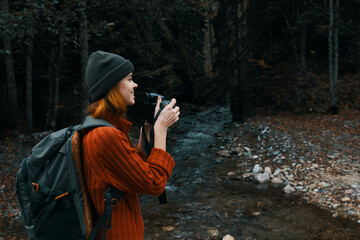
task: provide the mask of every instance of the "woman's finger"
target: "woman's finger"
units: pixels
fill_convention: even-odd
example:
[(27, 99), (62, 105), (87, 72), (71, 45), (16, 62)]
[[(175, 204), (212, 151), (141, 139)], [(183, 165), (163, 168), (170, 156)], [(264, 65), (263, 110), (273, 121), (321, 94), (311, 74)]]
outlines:
[(173, 109), (176, 103), (176, 99), (174, 97), (168, 105), (168, 108), (171, 109)]
[(162, 98), (159, 96), (158, 95), (157, 102), (154, 113), (154, 117), (155, 117), (160, 108), (160, 103), (162, 102)]

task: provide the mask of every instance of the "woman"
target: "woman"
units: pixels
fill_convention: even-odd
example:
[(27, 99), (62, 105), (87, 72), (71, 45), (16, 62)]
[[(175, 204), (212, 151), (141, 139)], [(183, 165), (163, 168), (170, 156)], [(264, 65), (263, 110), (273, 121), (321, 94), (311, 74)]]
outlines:
[[(101, 51), (96, 51), (89, 58), (86, 73), (86, 80), (91, 98), (93, 102), (86, 111), (93, 117), (105, 119), (115, 127), (100, 127), (89, 131), (83, 137), (82, 142), (84, 165), (87, 186), (92, 200), (100, 217), (103, 213), (105, 208), (104, 199), (104, 194), (107, 188), (112, 186), (125, 193), (116, 206), (112, 209), (111, 228), (106, 230), (106, 239), (143, 239), (144, 231), (144, 225), (140, 210), (138, 194), (160, 195), (164, 191), (166, 183), (175, 165), (173, 158), (166, 151), (166, 141), (167, 129), (179, 120), (179, 107), (174, 107), (176, 102), (173, 98), (160, 114), (154, 125), (154, 147), (147, 158), (144, 148), (144, 140), (140, 131), (139, 144), (135, 148), (130, 141), (128, 133), (132, 124), (125, 119), (127, 106), (135, 104), (135, 98), (134, 91), (138, 86), (132, 79), (133, 66), (131, 62), (117, 55)], [(145, 131), (148, 138), (152, 126), (147, 125)], [(161, 99), (159, 97), (155, 111), (159, 110)], [(101, 239), (102, 234), (98, 233), (98, 239)]]

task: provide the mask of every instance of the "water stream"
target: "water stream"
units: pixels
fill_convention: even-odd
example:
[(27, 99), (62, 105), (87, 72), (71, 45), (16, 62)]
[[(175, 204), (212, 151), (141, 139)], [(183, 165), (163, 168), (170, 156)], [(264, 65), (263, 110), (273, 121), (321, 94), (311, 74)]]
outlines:
[(232, 181), (219, 176), (219, 172), (231, 171), (233, 166), (227, 162), (219, 160), (213, 148), (216, 142), (215, 133), (220, 132), (225, 124), (231, 121), (230, 109), (226, 107), (214, 108), (182, 114), (181, 121), (169, 132), (168, 150), (176, 162), (175, 168), (166, 188), (169, 203), (163, 205), (159, 205), (156, 197), (148, 196), (141, 196), (140, 200), (145, 224), (145, 240), (162, 239), (221, 239), (228, 234), (238, 239), (360, 239), (360, 225), (347, 219), (333, 218), (330, 213), (315, 206), (306, 203), (296, 196), (286, 195), (278, 188), (267, 185), (258, 185), (250, 182)]

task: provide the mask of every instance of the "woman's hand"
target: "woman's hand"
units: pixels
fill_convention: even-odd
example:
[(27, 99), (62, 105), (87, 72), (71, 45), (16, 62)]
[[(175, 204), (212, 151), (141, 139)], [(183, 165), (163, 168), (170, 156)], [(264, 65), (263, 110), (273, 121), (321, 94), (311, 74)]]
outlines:
[[(161, 112), (156, 121), (154, 125), (154, 147), (162, 149), (166, 152), (166, 140), (167, 132), (168, 128), (178, 121), (179, 120), (180, 110), (178, 106), (174, 107), (176, 103), (176, 99), (172, 99), (170, 103), (166, 106), (164, 108)], [(159, 96), (158, 98), (157, 105), (156, 104), (155, 110), (155, 114), (159, 111), (160, 107), (160, 104), (162, 100)]]
[[(178, 106), (175, 106), (177, 100), (173, 98), (169, 104), (164, 107), (157, 119), (154, 125), (154, 131), (156, 127), (161, 128), (164, 130), (166, 130), (175, 123), (179, 120), (180, 110)], [(158, 99), (157, 104), (155, 108), (155, 113), (154, 115), (155, 117), (160, 108), (160, 104), (162, 100), (159, 96)]]

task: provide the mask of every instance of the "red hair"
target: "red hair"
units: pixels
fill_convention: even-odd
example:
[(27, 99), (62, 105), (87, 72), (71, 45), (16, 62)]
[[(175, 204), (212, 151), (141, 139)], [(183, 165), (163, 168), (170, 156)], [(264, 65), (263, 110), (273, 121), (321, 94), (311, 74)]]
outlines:
[(120, 92), (118, 88), (117, 83), (115, 86), (111, 88), (105, 97), (93, 103), (87, 108), (86, 113), (94, 118), (101, 118), (108, 112), (120, 117), (125, 118), (126, 114), (127, 107), (123, 97)]

